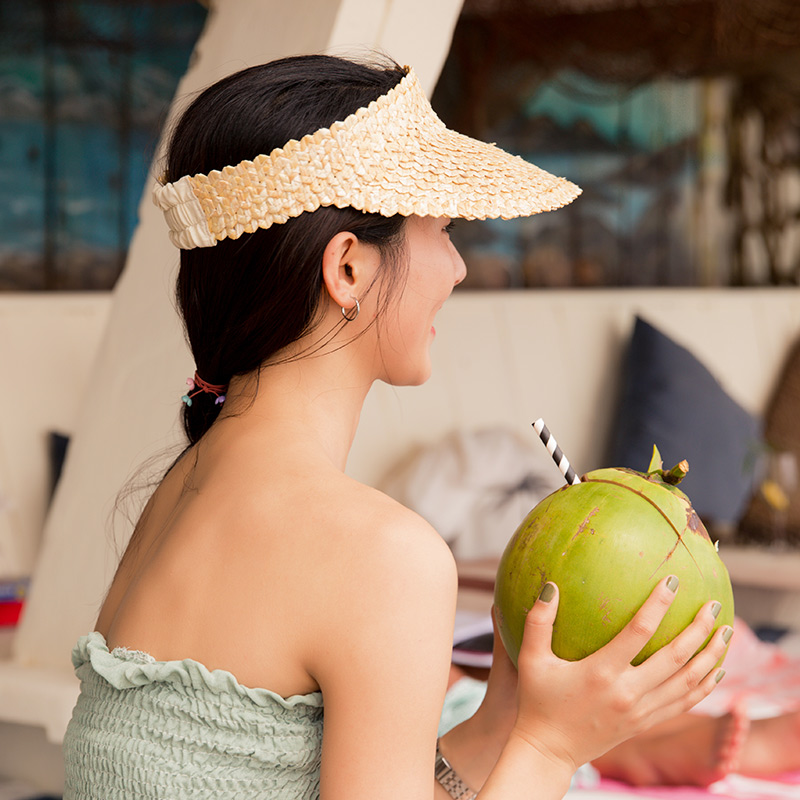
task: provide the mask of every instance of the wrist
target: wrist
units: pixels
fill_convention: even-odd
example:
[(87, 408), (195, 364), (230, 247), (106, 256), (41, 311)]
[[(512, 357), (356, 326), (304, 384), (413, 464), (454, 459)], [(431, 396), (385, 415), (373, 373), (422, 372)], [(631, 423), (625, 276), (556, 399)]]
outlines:
[(506, 740), (506, 736), (499, 737), (496, 732), (485, 726), (479, 709), (474, 715), (451, 730), (440, 739), (442, 751), (447, 759), (465, 782), (476, 791), (480, 789), (499, 758)]
[(481, 788), (480, 797), (495, 798), (529, 797), (534, 786), (536, 796), (544, 800), (560, 800), (568, 791), (574, 770), (571, 759), (561, 758), (542, 747), (524, 731), (519, 731), (515, 728), (510, 735), (494, 769)]
[(558, 772), (565, 772), (571, 778), (581, 765), (571, 756), (567, 747), (557, 742), (558, 736), (552, 730), (550, 736), (539, 735), (520, 725), (515, 725), (509, 737), (509, 742), (514, 742), (518, 748), (532, 750), (537, 757), (551, 764), (554, 770)]

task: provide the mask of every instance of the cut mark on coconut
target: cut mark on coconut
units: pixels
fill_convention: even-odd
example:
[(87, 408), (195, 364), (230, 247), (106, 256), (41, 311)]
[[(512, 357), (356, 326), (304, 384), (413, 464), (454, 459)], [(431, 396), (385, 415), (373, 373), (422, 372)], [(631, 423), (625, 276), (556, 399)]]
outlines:
[(611, 615), (611, 607), (610, 609), (611, 600), (605, 597), (599, 605), (599, 611), (603, 612), (603, 615), (600, 619), (601, 624), (607, 626), (612, 622)]
[[(592, 517), (596, 515), (600, 510), (599, 506), (595, 506), (587, 515), (581, 523), (573, 536), (572, 541), (575, 541), (587, 528)], [(588, 530), (591, 534), (595, 533), (595, 529), (591, 528)]]
[(641, 492), (625, 484), (605, 479), (592, 478), (586, 479), (585, 477), (583, 483), (603, 483), (626, 489), (630, 491), (651, 505), (663, 518), (673, 530), (677, 538), (675, 545), (664, 558), (654, 574), (670, 559), (680, 544), (684, 546), (689, 556), (694, 563), (699, 573), (703, 573), (690, 550), (683, 540), (682, 534), (676, 527), (672, 521), (656, 503)]

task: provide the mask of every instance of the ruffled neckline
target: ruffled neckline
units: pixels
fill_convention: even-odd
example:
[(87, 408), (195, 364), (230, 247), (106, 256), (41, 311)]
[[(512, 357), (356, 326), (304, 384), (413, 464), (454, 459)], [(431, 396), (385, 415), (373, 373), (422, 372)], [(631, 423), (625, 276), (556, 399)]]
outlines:
[(102, 633), (95, 631), (80, 638), (72, 651), (72, 664), (76, 669), (89, 662), (94, 671), (117, 689), (130, 689), (153, 683), (173, 683), (181, 686), (204, 689), (216, 694), (224, 694), (242, 697), (259, 706), (266, 706), (276, 703), (286, 708), (293, 708), (299, 705), (322, 707), (322, 695), (319, 691), (307, 694), (284, 697), (268, 689), (247, 687), (240, 684), (231, 672), (220, 669), (210, 670), (201, 663), (192, 659), (158, 661), (146, 652), (117, 647), (110, 651)]

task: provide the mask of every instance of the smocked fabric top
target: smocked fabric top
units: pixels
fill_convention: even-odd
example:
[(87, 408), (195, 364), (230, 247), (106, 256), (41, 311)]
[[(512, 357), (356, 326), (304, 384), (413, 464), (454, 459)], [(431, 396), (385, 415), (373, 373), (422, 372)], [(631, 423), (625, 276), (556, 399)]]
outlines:
[(210, 670), (194, 660), (159, 662), (146, 653), (117, 648), (110, 652), (101, 633), (95, 632), (80, 638), (71, 657), (82, 688), (64, 739), (65, 777), (64, 800), (122, 800), (143, 799), (176, 800), (183, 798), (224, 800), (264, 798), (301, 799), (318, 798), (323, 716), (321, 692), (284, 698), (268, 690), (243, 687), (227, 670)]

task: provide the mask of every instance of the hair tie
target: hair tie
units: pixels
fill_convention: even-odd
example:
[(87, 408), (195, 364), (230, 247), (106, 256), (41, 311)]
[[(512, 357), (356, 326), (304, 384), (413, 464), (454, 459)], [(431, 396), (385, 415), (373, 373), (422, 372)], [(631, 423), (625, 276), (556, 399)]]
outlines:
[(189, 392), (180, 398), (188, 406), (192, 405), (192, 398), (198, 394), (203, 393), (214, 394), (216, 397), (214, 404), (219, 405), (225, 402), (227, 396), (223, 393), (227, 390), (225, 385), (217, 385), (209, 383), (204, 380), (195, 372), (193, 378), (187, 378), (186, 383), (190, 388)]

